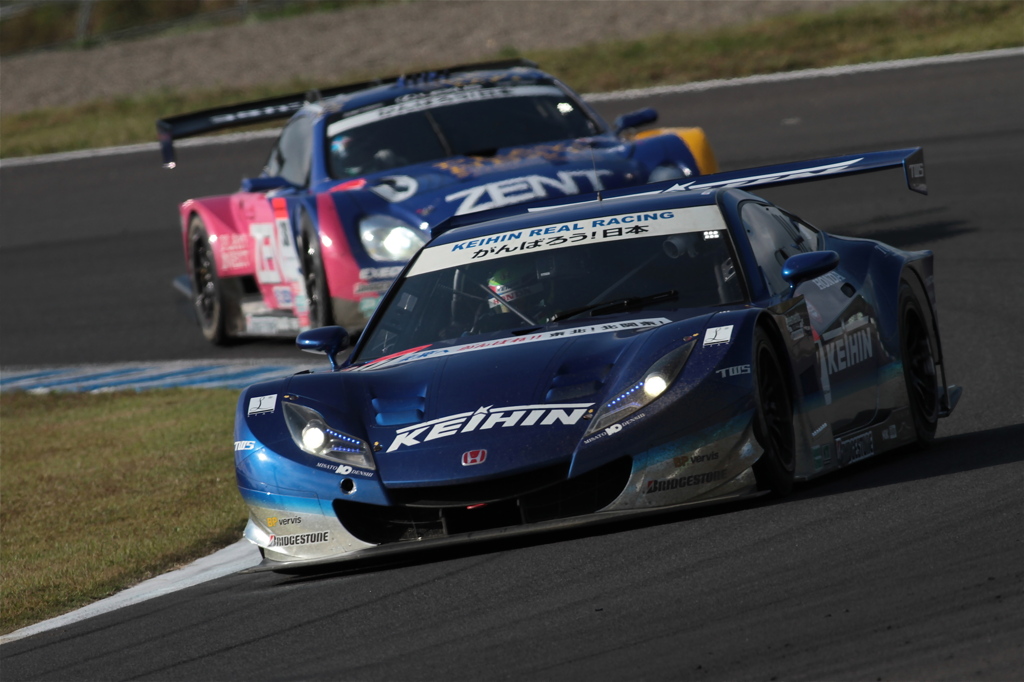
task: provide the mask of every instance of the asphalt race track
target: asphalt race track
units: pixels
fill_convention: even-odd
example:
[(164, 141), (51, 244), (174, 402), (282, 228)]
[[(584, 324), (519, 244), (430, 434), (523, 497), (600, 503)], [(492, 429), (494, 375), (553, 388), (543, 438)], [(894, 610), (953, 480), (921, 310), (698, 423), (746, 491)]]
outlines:
[[(965, 396), (931, 448), (869, 461), (802, 487), (783, 502), (759, 502), (417, 555), (375, 564), (347, 564), (309, 576), (233, 575), (0, 647), (4, 680), (239, 679), (478, 680), (482, 679), (907, 680), (1019, 680), (1024, 666), (1024, 404), (1022, 397), (1024, 174), (1024, 54), (1007, 58), (715, 90), (598, 105), (608, 117), (650, 103), (668, 124), (700, 124), (706, 129), (725, 168), (916, 145), (925, 147), (930, 197), (910, 193), (896, 171), (764, 192), (823, 229), (935, 252), (940, 317), (949, 381), (965, 385)], [(0, 245), (1, 366), (124, 361), (293, 357), (291, 343), (253, 342), (227, 349), (211, 349), (179, 310), (169, 282), (183, 267), (174, 204), (193, 195), (232, 191), (245, 173), (259, 169), (269, 142), (183, 149), (178, 170), (163, 171), (156, 152), (1, 169), (3, 230)]]

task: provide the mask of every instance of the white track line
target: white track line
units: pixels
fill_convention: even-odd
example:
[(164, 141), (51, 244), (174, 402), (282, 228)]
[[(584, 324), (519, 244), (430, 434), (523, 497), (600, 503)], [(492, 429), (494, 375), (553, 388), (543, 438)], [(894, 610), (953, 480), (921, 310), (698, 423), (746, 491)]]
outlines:
[(1024, 56), (1024, 47), (1019, 47), (979, 52), (857, 64), (751, 76), (739, 78), (711, 80), (677, 85), (662, 86), (585, 95), (586, 101), (630, 100), (659, 95), (699, 92), (721, 88), (764, 84), (832, 77), (918, 67), (958, 63), (1014, 56)]
[[(721, 79), (674, 85), (583, 95), (588, 102), (625, 101), (655, 96), (698, 92), (727, 87), (734, 87), (832, 77), (889, 70), (957, 63), (1024, 55), (1024, 47), (1016, 47), (988, 51), (849, 65), (728, 79)], [(124, 146), (4, 159), (0, 160), (0, 168), (10, 168), (100, 157), (140, 153), (158, 153), (160, 148), (157, 142)], [(235, 143), (275, 137), (280, 133), (280, 128), (259, 131), (186, 139), (175, 143), (175, 147), (185, 147)]]

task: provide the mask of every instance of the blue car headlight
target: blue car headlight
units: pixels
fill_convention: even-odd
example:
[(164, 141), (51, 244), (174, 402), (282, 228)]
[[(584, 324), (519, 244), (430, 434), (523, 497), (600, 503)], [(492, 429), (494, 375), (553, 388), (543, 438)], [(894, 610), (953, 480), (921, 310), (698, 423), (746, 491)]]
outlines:
[(663, 356), (651, 366), (639, 381), (602, 406), (592, 420), (585, 436), (621, 421), (649, 404), (665, 392), (682, 370), (696, 342), (692, 340), (674, 349)]
[(295, 403), (285, 402), (283, 407), (286, 424), (295, 443), (303, 451), (318, 457), (342, 464), (346, 464), (364, 469), (376, 470), (375, 463), (369, 445), (364, 441), (329, 426), (323, 416), (313, 409)]
[(361, 219), (359, 225), (360, 239), (365, 250), (376, 261), (408, 261), (427, 242), (424, 231), (410, 225), (395, 217), (381, 214), (372, 214)]

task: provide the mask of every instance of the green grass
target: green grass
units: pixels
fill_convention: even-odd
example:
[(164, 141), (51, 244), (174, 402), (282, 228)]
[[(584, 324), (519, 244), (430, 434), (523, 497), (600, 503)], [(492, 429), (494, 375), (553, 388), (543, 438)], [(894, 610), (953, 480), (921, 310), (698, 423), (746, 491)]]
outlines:
[(2, 476), (0, 480), (0, 634), (64, 613), (207, 554), (240, 538), (247, 514), (235, 484), (233, 458), (233, 420), (237, 391), (177, 389), (99, 394), (0, 394), (0, 424), (2, 428)]
[[(856, 3), (831, 14), (797, 14), (694, 35), (663, 35), (640, 41), (625, 41), (582, 46), (565, 50), (519, 51), (513, 46), (500, 47), (494, 57), (522, 56), (531, 58), (581, 92), (597, 92), (867, 62), (1013, 47), (1024, 44), (1024, 2), (1010, 1)], [(154, 141), (157, 118), (215, 106), (339, 84), (295, 80), (249, 89), (221, 90), (214, 92), (155, 92), (112, 101), (102, 101), (65, 109), (52, 109), (0, 116), (0, 158)], [(354, 82), (385, 74), (351, 72), (339, 78), (339, 82)], [(444, 64), (408, 64), (409, 72), (438, 67)]]
[(213, 106), (251, 100), (307, 90), (314, 85), (294, 81), (289, 84), (245, 89), (227, 89), (216, 92), (159, 92), (135, 97), (93, 102), (75, 107), (37, 110), (20, 114), (0, 116), (0, 158), (14, 157), (157, 141), (155, 120), (172, 114), (199, 110)]
[(799, 70), (812, 68), (994, 49), (1024, 44), (1024, 2), (907, 2), (859, 3), (830, 14), (805, 13), (773, 18), (750, 25), (726, 28), (699, 36), (666, 35), (646, 40), (583, 46), (567, 50), (531, 53), (527, 54), (586, 93)]
[(244, 4), (236, 0), (168, 0), (141, 2), (137, 0), (105, 0), (93, 3), (87, 9), (88, 23), (80, 24), (85, 3), (80, 0), (52, 0), (30, 4), (19, 0), (10, 0), (5, 4), (14, 6), (14, 11), (0, 25), (0, 56), (8, 56), (35, 50), (72, 46), (87, 47), (130, 36), (184, 33), (213, 27), (290, 17), (315, 12), (336, 11), (363, 4), (366, 0), (251, 0)]

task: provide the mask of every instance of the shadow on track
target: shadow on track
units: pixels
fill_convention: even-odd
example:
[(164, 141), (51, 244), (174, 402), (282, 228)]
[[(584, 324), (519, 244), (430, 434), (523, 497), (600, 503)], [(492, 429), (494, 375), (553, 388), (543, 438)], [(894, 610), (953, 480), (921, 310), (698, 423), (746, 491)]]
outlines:
[(791, 499), (806, 499), (945, 476), (1024, 461), (1021, 445), (1024, 441), (1024, 423), (989, 430), (940, 438), (922, 450), (913, 446), (862, 461), (798, 487)]
[(470, 540), (463, 544), (416, 548), (403, 552), (293, 569), (275, 574), (278, 580), (267, 587), (284, 587), (368, 573), (375, 573), (512, 551), (519, 549), (678, 523), (754, 509), (760, 507), (898, 484), (1022, 461), (1020, 445), (1024, 440), (1024, 423), (990, 430), (938, 439), (924, 450), (912, 446), (853, 464), (807, 483), (799, 484), (793, 494), (784, 498), (761, 497), (709, 506), (666, 511), (611, 520), (595, 525), (543, 531), (514, 537)]
[(280, 587), (368, 573), (384, 572), (414, 566), (420, 566), (467, 558), (480, 557), (585, 538), (609, 535), (721, 515), (754, 508), (769, 498), (752, 498), (709, 506), (663, 511), (654, 510), (649, 513), (596, 521), (591, 525), (545, 530), (513, 536), (470, 540), (455, 544), (421, 547), (410, 546), (407, 550), (390, 554), (345, 560), (337, 563), (296, 568), (275, 573), (281, 580), (273, 586)]
[[(920, 245), (957, 237), (979, 231), (979, 227), (970, 225), (967, 221), (959, 219), (937, 219), (936, 214), (947, 212), (945, 207), (931, 208), (894, 214), (885, 214), (873, 216), (866, 220), (859, 220), (854, 223), (839, 223), (830, 225), (827, 231), (834, 234), (877, 240), (895, 247), (904, 249), (909, 246)], [(919, 222), (927, 218), (933, 218), (925, 222)]]

